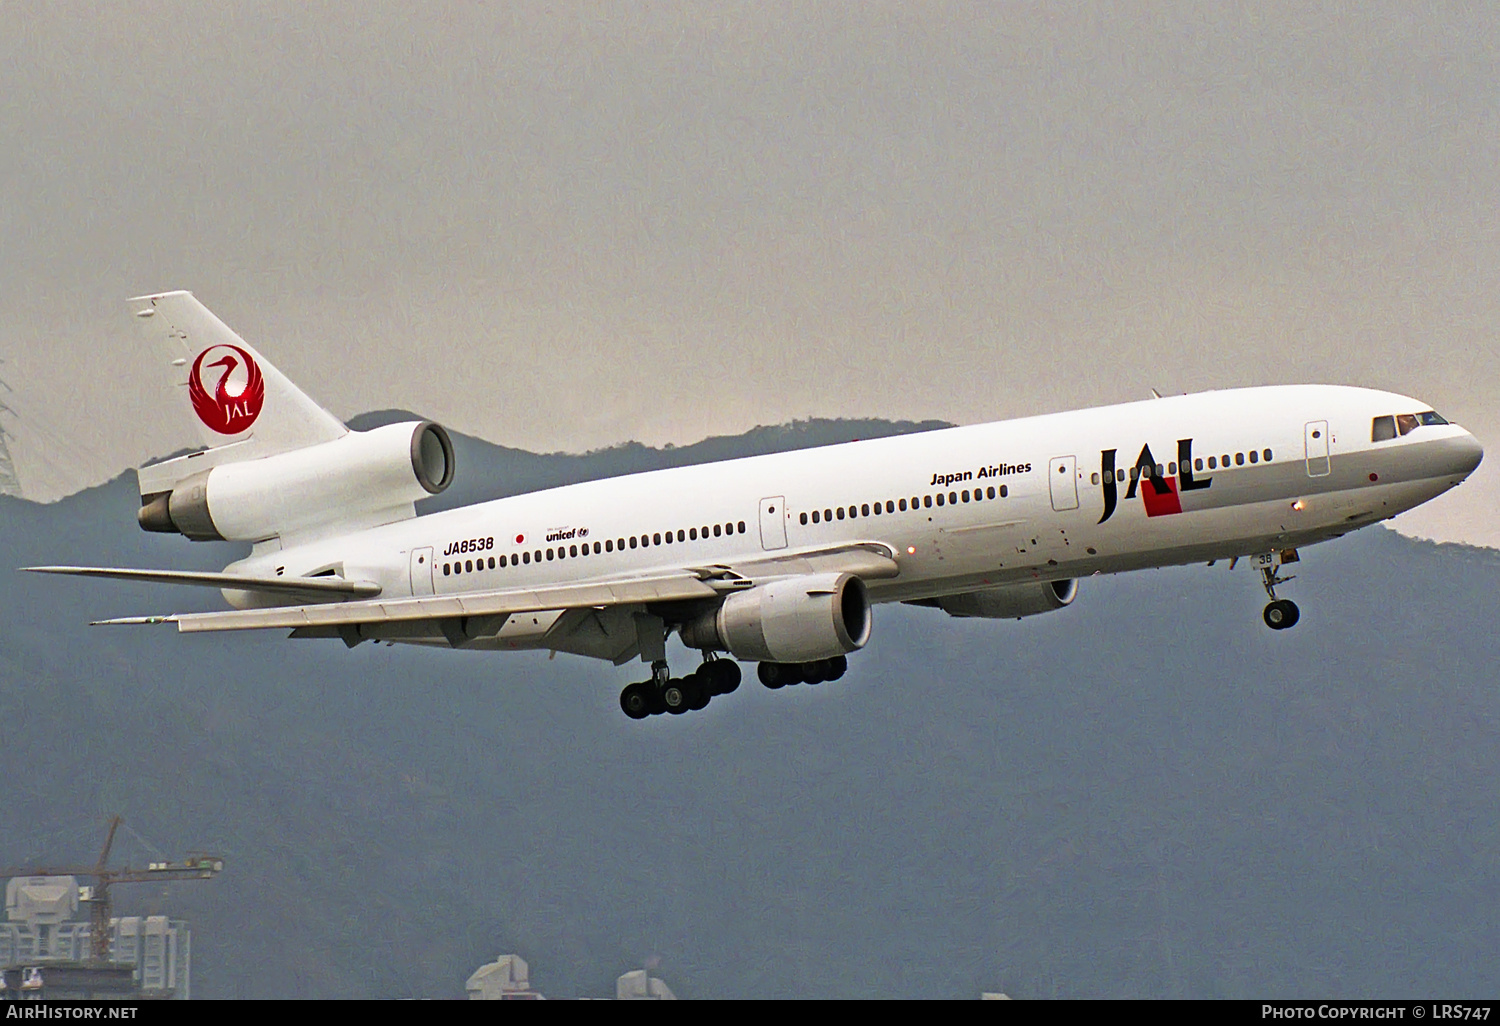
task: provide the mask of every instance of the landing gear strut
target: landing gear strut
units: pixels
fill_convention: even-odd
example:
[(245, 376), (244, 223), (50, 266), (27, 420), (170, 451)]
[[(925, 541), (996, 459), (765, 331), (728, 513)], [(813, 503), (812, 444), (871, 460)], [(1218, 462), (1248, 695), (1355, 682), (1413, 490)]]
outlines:
[[(1300, 618), (1300, 612), (1296, 604), (1288, 599), (1277, 599), (1275, 591), (1276, 585), (1286, 583), (1296, 576), (1281, 577), (1277, 572), (1285, 557), (1285, 553), (1274, 553), (1270, 556), (1261, 558), (1260, 567), (1264, 587), (1271, 600), (1263, 610), (1263, 619), (1266, 625), (1273, 630), (1284, 630), (1293, 627)], [(1295, 550), (1289, 550), (1293, 554), (1291, 558), (1295, 559)]]

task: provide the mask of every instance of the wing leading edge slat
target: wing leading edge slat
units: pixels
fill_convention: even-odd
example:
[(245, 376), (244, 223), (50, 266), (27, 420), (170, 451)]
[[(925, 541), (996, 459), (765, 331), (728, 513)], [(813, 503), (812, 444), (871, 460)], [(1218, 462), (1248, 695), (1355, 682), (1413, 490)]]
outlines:
[(460, 617), (496, 616), (545, 610), (714, 598), (720, 591), (690, 575), (678, 574), (660, 577), (536, 589), (481, 592), (458, 596), (410, 598), (386, 601), (371, 600), (218, 612), (177, 614), (158, 618), (128, 618), (100, 622), (106, 625), (173, 621), (183, 633), (198, 632), (331, 626), (381, 622), (433, 620)]

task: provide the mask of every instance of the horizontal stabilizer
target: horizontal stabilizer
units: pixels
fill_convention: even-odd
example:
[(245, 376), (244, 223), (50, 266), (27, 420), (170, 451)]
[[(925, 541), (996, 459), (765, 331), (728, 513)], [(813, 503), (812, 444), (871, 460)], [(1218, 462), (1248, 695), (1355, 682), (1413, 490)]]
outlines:
[[(64, 566), (23, 567), (28, 572), (151, 582), (183, 584), (226, 589), (281, 593), (298, 596), (320, 595), (332, 598), (372, 598), (383, 590), (373, 582), (348, 581), (337, 577), (304, 578), (300, 577), (256, 577), (227, 573)], [(144, 618), (142, 622), (158, 622), (151, 618)]]

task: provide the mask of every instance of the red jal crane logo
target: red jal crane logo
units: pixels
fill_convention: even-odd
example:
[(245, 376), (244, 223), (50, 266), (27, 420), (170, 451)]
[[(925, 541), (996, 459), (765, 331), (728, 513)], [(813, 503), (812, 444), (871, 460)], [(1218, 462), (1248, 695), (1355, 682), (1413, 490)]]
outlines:
[[(200, 353), (194, 362), (189, 378), (189, 392), (195, 412), (203, 423), (218, 434), (235, 435), (249, 429), (258, 417), (264, 403), (265, 387), (262, 371), (248, 352), (235, 345), (214, 345)], [(218, 368), (224, 368), (211, 392), (207, 386), (203, 374)]]

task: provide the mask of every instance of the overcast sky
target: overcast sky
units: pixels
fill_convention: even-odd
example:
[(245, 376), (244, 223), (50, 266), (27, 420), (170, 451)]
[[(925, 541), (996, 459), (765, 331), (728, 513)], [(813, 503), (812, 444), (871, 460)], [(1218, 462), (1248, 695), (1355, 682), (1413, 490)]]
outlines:
[(125, 297), (186, 287), (338, 415), (403, 406), (494, 441), (542, 451), (587, 449), (631, 439), (679, 443), (807, 416), (870, 416), (974, 422), (1203, 388), (1304, 381), (1351, 383), (1415, 394), (1480, 435), (1492, 456), (1459, 491), (1397, 522), (1411, 533), (1500, 545), (1500, 407), (1496, 333), (1500, 323), (1500, 8), (1368, 3), (1312, 14), (1299, 5), (820, 4), (214, 4), (0, 4), (0, 348), (17, 463), (29, 495), (51, 499), (192, 441), (184, 420), (164, 417), (161, 363), (128, 321)]

